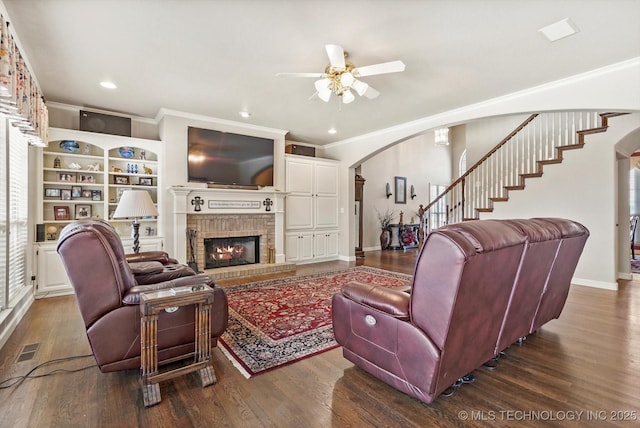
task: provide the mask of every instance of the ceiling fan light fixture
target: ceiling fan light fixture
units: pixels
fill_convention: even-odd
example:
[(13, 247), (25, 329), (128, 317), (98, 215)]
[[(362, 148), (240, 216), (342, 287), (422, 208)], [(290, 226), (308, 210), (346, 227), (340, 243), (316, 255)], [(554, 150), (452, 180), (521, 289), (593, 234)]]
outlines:
[(340, 82), (343, 86), (347, 88), (351, 87), (355, 80), (354, 75), (350, 72), (345, 72), (340, 75)]
[(369, 86), (367, 83), (354, 79), (353, 83), (351, 84), (351, 88), (355, 90), (358, 94), (359, 96), (363, 96), (367, 90)]
[(328, 102), (332, 93), (330, 89), (326, 88), (321, 90), (320, 90), (317, 92), (320, 99), (325, 102)]
[(348, 89), (344, 91), (342, 95), (342, 99), (344, 104), (348, 104), (354, 101), (355, 99), (355, 97), (352, 92)]
[(328, 90), (330, 85), (331, 81), (329, 78), (324, 78), (318, 80), (314, 82), (314, 85), (317, 91), (320, 92), (326, 90)]

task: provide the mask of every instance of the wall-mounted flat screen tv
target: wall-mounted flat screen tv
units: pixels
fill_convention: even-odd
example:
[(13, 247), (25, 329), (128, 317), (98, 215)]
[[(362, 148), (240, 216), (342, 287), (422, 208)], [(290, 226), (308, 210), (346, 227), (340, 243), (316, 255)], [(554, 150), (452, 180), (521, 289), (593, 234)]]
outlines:
[(273, 186), (274, 141), (270, 139), (230, 133), (207, 129), (188, 127), (188, 182), (202, 182), (225, 185), (256, 186)]

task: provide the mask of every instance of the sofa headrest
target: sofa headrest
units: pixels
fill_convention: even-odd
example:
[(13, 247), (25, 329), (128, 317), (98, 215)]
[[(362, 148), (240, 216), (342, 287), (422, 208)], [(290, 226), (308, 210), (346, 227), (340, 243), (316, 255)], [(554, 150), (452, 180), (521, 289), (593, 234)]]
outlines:
[(557, 240), (562, 238), (562, 232), (554, 224), (540, 219), (515, 219), (511, 220), (503, 220), (507, 223), (518, 229), (522, 233), (528, 237), (529, 242), (540, 242), (552, 240)]
[(457, 232), (464, 236), (475, 248), (476, 252), (481, 253), (486, 251), (490, 251), (522, 244), (526, 241), (527, 237), (520, 231), (501, 220), (473, 220), (464, 222), (447, 225), (440, 228), (439, 231), (452, 231)]
[(588, 237), (590, 233), (586, 227), (579, 223), (574, 221), (562, 218), (537, 218), (533, 220), (538, 220), (546, 222), (552, 224), (561, 232), (562, 238), (566, 238), (575, 237), (586, 235)]

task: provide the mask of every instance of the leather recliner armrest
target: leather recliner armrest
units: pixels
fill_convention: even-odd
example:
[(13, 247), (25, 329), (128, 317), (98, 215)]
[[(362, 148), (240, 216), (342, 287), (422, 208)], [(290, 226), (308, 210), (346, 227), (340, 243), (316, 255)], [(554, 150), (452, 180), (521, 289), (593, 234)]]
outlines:
[(208, 275), (193, 275), (153, 284), (138, 285), (130, 288), (125, 294), (121, 302), (126, 305), (138, 305), (140, 302), (140, 293), (155, 291), (184, 286), (207, 285), (213, 288), (215, 285), (213, 280)]
[(169, 257), (168, 253), (161, 251), (146, 251), (148, 252), (133, 253), (125, 255), (126, 261), (129, 263), (144, 262), (155, 261), (159, 262), (163, 264), (178, 264), (178, 260)]
[(164, 266), (161, 262), (155, 261), (145, 261), (143, 262), (128, 262), (129, 266), (131, 269), (134, 275), (140, 275), (155, 274), (163, 272)]
[(342, 290), (343, 296), (355, 302), (383, 312), (396, 318), (404, 320), (409, 320), (409, 310), (410, 294), (405, 292), (376, 285), (359, 283), (348, 283)]

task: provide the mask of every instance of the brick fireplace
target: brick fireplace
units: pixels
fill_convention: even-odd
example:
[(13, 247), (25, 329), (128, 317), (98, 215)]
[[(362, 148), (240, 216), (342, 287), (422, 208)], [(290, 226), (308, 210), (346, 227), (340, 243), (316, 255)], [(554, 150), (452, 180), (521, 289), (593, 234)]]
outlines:
[[(206, 271), (216, 279), (283, 271), (295, 270), (295, 265), (285, 263), (284, 244), (284, 193), (276, 191), (225, 189), (194, 188), (175, 186), (168, 189), (173, 198), (172, 216), (173, 220), (170, 230), (173, 256), (183, 263), (187, 263), (189, 254), (188, 229), (197, 230), (194, 255), (200, 270), (206, 268), (204, 239), (253, 236), (259, 236), (259, 263), (243, 266), (224, 267)], [(269, 248), (275, 256), (275, 260), (269, 260)]]
[(196, 261), (201, 269), (206, 267), (204, 239), (217, 238), (246, 237), (256, 236), (259, 237), (259, 259), (258, 263), (268, 264), (268, 248), (274, 246), (275, 226), (275, 219), (273, 215), (267, 214), (240, 214), (236, 215), (216, 214), (189, 214), (187, 217), (187, 229), (196, 230), (197, 234), (195, 249)]

